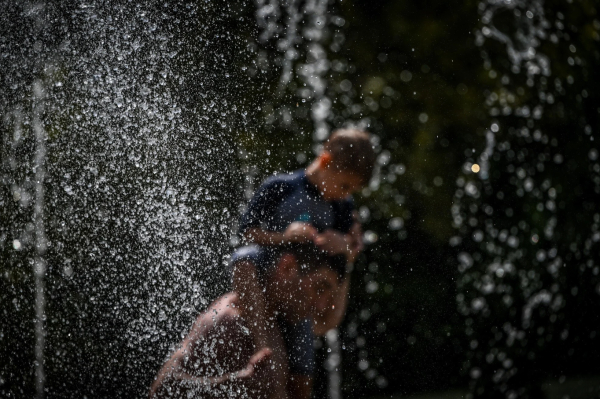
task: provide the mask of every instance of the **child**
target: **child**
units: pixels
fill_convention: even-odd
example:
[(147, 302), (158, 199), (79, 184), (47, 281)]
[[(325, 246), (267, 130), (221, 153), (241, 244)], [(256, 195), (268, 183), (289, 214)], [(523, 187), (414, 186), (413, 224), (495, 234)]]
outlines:
[[(304, 170), (274, 176), (266, 180), (253, 197), (240, 222), (240, 232), (248, 243), (257, 244), (263, 248), (252, 251), (268, 251), (269, 246), (311, 242), (331, 255), (344, 255), (348, 262), (352, 262), (363, 248), (360, 225), (354, 217), (351, 195), (367, 184), (372, 174), (376, 156), (368, 133), (355, 129), (342, 129), (334, 132), (324, 146), (323, 152)], [(241, 254), (233, 254), (233, 289), (240, 293), (240, 309), (251, 328), (258, 348), (270, 347), (265, 330), (267, 325), (264, 297), (259, 279), (265, 272), (259, 268), (269, 262), (256, 262), (256, 257), (246, 257)], [(344, 314), (349, 283), (348, 277), (339, 289), (338, 302), (328, 315), (315, 315), (314, 333), (321, 335), (339, 324)]]
[(241, 220), (240, 230), (247, 242), (262, 245), (279, 245), (291, 242), (299, 243), (312, 241), (318, 246), (333, 255), (344, 254), (351, 263), (362, 248), (356, 228), (358, 224), (353, 217), (351, 195), (367, 184), (371, 176), (375, 159), (375, 155), (367, 133), (359, 130), (352, 129), (336, 130), (327, 142), (321, 155), (311, 163), (305, 171), (298, 171), (289, 175), (276, 175), (267, 180), (255, 194)]

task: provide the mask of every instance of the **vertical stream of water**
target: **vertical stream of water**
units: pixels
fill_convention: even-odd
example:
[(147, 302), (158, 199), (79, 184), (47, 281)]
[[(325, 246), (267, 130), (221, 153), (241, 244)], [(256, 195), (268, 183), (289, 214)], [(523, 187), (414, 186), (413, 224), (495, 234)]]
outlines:
[(34, 208), (33, 219), (35, 230), (35, 252), (34, 267), (35, 289), (35, 363), (36, 399), (44, 399), (45, 377), (44, 362), (45, 340), (46, 331), (45, 326), (45, 286), (46, 264), (45, 256), (47, 244), (44, 219), (44, 182), (46, 174), (46, 144), (47, 136), (42, 119), (44, 111), (45, 92), (42, 82), (39, 80), (33, 83), (33, 116), (32, 120), (35, 137), (34, 174)]
[[(330, 33), (328, 29), (330, 0), (310, 0), (303, 3), (292, 0), (284, 1), (273, 0), (269, 2), (262, 0), (256, 0), (257, 10), (256, 14), (257, 24), (261, 30), (259, 40), (264, 43), (278, 36), (281, 37), (276, 46), (279, 55), (278, 59), (281, 69), (277, 93), (278, 97), (282, 96), (296, 75), (304, 85), (304, 89), (300, 90), (301, 102), (310, 101), (310, 114), (313, 125), (312, 141), (314, 150), (331, 134), (328, 120), (331, 115), (332, 102), (327, 94), (328, 82), (326, 76), (330, 69), (327, 50), (325, 42), (329, 39)], [(341, 375), (340, 371), (342, 354), (339, 339), (338, 329), (331, 329), (325, 337), (328, 355), (324, 366), (328, 373), (328, 394), (331, 399), (341, 399)], [(251, 176), (247, 176), (247, 180), (251, 180)], [(306, 58), (301, 61), (301, 55)]]
[(470, 249), (459, 254), (458, 307), (465, 320), (466, 335), (469, 340), (469, 369), (473, 394), (477, 397), (542, 398), (542, 378), (557, 378), (548, 374), (561, 367), (551, 363), (568, 362), (576, 349), (578, 340), (582, 342), (595, 336), (595, 328), (584, 323), (580, 324), (567, 314), (568, 309), (581, 309), (582, 292), (598, 292), (597, 242), (599, 182), (593, 123), (597, 118), (594, 100), (589, 99), (589, 75), (599, 53), (585, 50), (594, 48), (591, 33), (598, 22), (570, 3), (561, 6), (540, 0), (484, 0), (479, 5), (482, 26), (476, 37), (490, 82), (485, 104), (491, 122), (485, 130), (485, 145), (475, 162), (465, 164), (465, 175), (459, 178), (456, 200), (452, 208), (455, 224), (463, 233), (465, 247)]
[(0, 200), (1, 311), (6, 319), (0, 330), (3, 358), (0, 367), (0, 395), (43, 398), (47, 396), (144, 397), (156, 366), (192, 319), (225, 284), (226, 270), (221, 264), (229, 236), (230, 210), (238, 185), (231, 128), (239, 119), (230, 89), (237, 83), (233, 64), (243, 40), (227, 36), (235, 11), (220, 12), (213, 4), (194, 8), (192, 3), (150, 4), (116, 2), (33, 2), (7, 1), (0, 17)]

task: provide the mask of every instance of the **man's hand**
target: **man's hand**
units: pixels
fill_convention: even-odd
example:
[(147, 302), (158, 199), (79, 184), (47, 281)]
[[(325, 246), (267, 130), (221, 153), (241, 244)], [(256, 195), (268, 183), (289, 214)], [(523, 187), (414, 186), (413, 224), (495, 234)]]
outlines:
[(362, 230), (360, 222), (355, 221), (351, 227), (349, 232), (350, 246), (350, 253), (348, 257), (348, 262), (353, 262), (360, 252), (364, 251), (364, 246)]
[(284, 243), (304, 243), (313, 241), (317, 235), (317, 229), (313, 226), (307, 223), (301, 222), (292, 222), (286, 229), (283, 234)]
[(342, 234), (338, 231), (331, 229), (326, 229), (323, 233), (317, 234), (314, 239), (314, 243), (316, 246), (332, 255), (344, 254), (344, 255), (348, 256), (350, 252), (350, 242), (349, 235)]
[(256, 352), (249, 360), (245, 368), (235, 373), (235, 379), (244, 380), (249, 380), (254, 379), (265, 382), (270, 383), (272, 379), (270, 375), (269, 359), (272, 355), (272, 349), (265, 347)]

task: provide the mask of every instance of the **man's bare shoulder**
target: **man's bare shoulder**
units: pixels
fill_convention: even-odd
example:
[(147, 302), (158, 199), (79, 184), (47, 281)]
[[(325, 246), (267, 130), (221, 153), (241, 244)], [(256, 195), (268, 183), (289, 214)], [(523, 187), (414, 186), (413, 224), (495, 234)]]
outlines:
[(188, 340), (197, 338), (197, 335), (203, 335), (214, 326), (226, 324), (230, 322), (241, 321), (241, 315), (238, 304), (239, 302), (239, 295), (234, 292), (229, 292), (218, 298), (209, 305), (206, 310), (199, 315), (193, 325)]
[(230, 292), (223, 295), (210, 304), (205, 313), (217, 315), (235, 316), (238, 317), (240, 313), (238, 305), (239, 303), (239, 295), (235, 292)]

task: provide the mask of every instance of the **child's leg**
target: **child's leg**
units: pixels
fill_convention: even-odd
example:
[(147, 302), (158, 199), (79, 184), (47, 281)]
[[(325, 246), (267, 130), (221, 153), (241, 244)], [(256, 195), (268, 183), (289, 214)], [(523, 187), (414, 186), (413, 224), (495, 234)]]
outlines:
[(301, 399), (310, 399), (312, 390), (313, 377), (315, 366), (314, 337), (311, 319), (306, 319), (294, 324), (289, 323), (281, 319), (278, 320), (287, 350), (288, 361), (290, 376), (287, 385), (290, 398)]
[(239, 304), (242, 317), (246, 320), (246, 324), (251, 331), (257, 350), (261, 348), (270, 346), (268, 341), (265, 297), (260, 283), (258, 277), (256, 266), (249, 260), (240, 260), (233, 265), (233, 290), (239, 294), (240, 299)]

